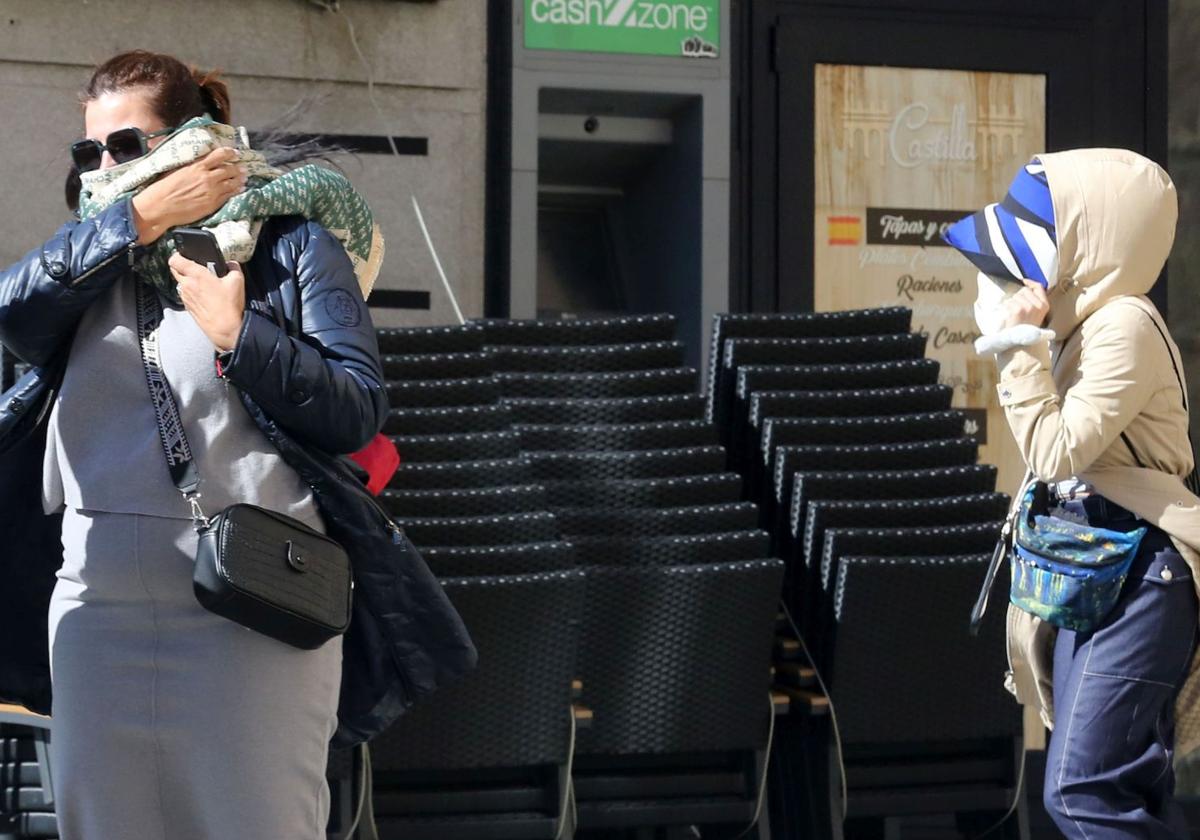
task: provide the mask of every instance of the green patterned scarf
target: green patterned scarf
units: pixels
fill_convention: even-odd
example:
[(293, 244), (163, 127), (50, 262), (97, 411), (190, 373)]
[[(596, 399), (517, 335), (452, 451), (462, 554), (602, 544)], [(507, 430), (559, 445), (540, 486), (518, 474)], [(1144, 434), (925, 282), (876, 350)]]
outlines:
[[(270, 166), (259, 152), (251, 149), (244, 128), (213, 122), (209, 117), (196, 117), (183, 124), (171, 136), (145, 156), (108, 169), (83, 173), (79, 205), (80, 219), (88, 219), (125, 196), (138, 193), (163, 174), (190, 163), (223, 146), (238, 149), (238, 162), (247, 167), (249, 176), (246, 190), (234, 197), (212, 215), (193, 224), (212, 230), (226, 259), (244, 263), (252, 256), (264, 218), (282, 215), (301, 215), (320, 224), (341, 242), (351, 260), (364, 298), (370, 295), (384, 256), (383, 237), (364, 199), (341, 173), (312, 163), (286, 171)], [(170, 236), (162, 236), (134, 266), (139, 277), (159, 289), (165, 298), (177, 305), (181, 302), (166, 262), (175, 248)]]

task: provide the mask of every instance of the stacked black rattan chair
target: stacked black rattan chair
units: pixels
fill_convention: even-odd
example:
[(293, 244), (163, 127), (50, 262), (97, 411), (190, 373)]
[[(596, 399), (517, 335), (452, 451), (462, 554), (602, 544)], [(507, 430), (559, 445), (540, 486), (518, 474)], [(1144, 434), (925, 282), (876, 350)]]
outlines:
[(435, 701), (412, 708), (396, 725), (371, 743), (374, 818), (380, 838), (551, 838), (572, 836), (569, 769), (575, 723), (573, 700), (579, 618), (583, 611), (584, 580), (526, 460), (492, 376), (492, 359), (482, 351), (482, 330), (476, 326), (380, 330), (379, 336), (392, 409), (385, 429), (402, 455), (402, 465), (380, 499), (430, 564), (469, 628), (479, 652), (479, 668), (459, 683), (439, 690)]
[[(776, 642), (776, 686), (809, 714), (790, 716), (778, 739), (772, 781), (772, 818), (782, 837), (858, 835), (904, 815), (951, 814), (973, 836), (1001, 818), (1015, 799), (1021, 732), (1020, 711), (1000, 686), (1004, 669), (1002, 609), (995, 609), (977, 638), (968, 635), (966, 619), (1007, 507), (1008, 497), (995, 492), (996, 469), (977, 463), (977, 444), (963, 433), (965, 416), (951, 408), (951, 389), (938, 384), (938, 364), (924, 358), (925, 338), (910, 331), (910, 311), (895, 308), (831, 313), (717, 316), (714, 324), (706, 407), (730, 453), (730, 465), (745, 477), (746, 497), (759, 505), (772, 550), (788, 564), (783, 602), (787, 627)], [(1024, 810), (1004, 823), (1004, 836), (1023, 836)]]
[(580, 830), (605, 831), (691, 825), (747, 827), (761, 810), (761, 768), (772, 722), (768, 668), (783, 564), (770, 558), (767, 534), (759, 530), (756, 506), (742, 500), (741, 479), (726, 470), (726, 454), (705, 414), (696, 370), (681, 366), (684, 354), (671, 316), (651, 315), (580, 321), (482, 321), (486, 345), (496, 367), (495, 378), (536, 481), (545, 486), (548, 503), (587, 576), (587, 597), (582, 619), (579, 672), (583, 703), (595, 713), (591, 726), (579, 732), (574, 770)]
[(0, 837), (22, 840), (26, 838), (55, 838), (59, 837), (50, 782), (45, 731), (16, 723), (24, 715), (6, 713), (0, 709)]

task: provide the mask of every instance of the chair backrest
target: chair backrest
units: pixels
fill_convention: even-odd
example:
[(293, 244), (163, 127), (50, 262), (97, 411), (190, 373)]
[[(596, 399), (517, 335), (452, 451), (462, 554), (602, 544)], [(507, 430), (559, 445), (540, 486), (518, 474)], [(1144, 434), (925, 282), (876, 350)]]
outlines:
[(645, 370), (680, 367), (683, 363), (685, 348), (680, 341), (656, 342), (631, 344), (567, 346), (490, 346), (486, 348), (493, 362), (494, 370), (509, 372), (608, 372)]
[(790, 481), (795, 472), (805, 470), (838, 471), (866, 471), (918, 469), (973, 465), (977, 460), (978, 443), (972, 438), (964, 436), (950, 439), (896, 443), (876, 443), (872, 444), (779, 446), (776, 450), (773, 476), (777, 500), (783, 500), (783, 489)]
[(535, 481), (594, 480), (678, 477), (722, 472), (725, 462), (725, 450), (718, 446), (624, 452), (533, 452), (526, 455)]
[(496, 373), (495, 378), (503, 397), (562, 398), (623, 398), (695, 393), (697, 389), (698, 373), (694, 368), (673, 368), (669, 369), (604, 373)]
[(700, 534), (749, 530), (757, 526), (758, 512), (756, 506), (746, 501), (722, 504), (664, 508), (626, 508), (622, 509), (594, 508), (556, 508), (554, 512), (564, 535), (569, 539), (592, 536), (597, 537), (630, 534), (639, 538), (662, 536)]
[(812, 391), (912, 386), (937, 384), (940, 371), (940, 364), (934, 359), (919, 358), (891, 361), (857, 363), (769, 365), (742, 365), (737, 369), (736, 392), (738, 399), (745, 399), (754, 391), (777, 390), (805, 390)]
[[(844, 500), (813, 499), (809, 501), (800, 543), (801, 547), (800, 558), (806, 567), (811, 568), (821, 559), (826, 529), (852, 527), (885, 528), (961, 525), (984, 522), (998, 522), (1004, 519), (1010, 498), (1004, 493), (986, 492), (967, 495), (918, 499)], [(828, 569), (821, 568), (822, 580), (828, 575)]]
[(852, 390), (928, 385), (937, 384), (940, 367), (934, 359), (908, 359), (897, 361), (799, 365), (742, 365), (736, 370), (735, 393), (725, 411), (723, 424), (718, 427), (722, 442), (736, 441), (744, 435), (748, 421), (750, 396), (759, 391), (807, 391)]
[(750, 394), (748, 418), (752, 427), (759, 427), (764, 417), (828, 417), (885, 415), (898, 412), (915, 413), (949, 410), (953, 392), (951, 387), (936, 385), (928, 385), (850, 390), (811, 391), (761, 391)]
[(717, 533), (655, 537), (614, 536), (594, 537), (575, 537), (571, 541), (576, 551), (577, 560), (581, 566), (661, 566), (702, 564), (747, 559), (760, 559), (767, 556), (769, 545), (768, 535), (759, 529)]
[(717, 444), (715, 428), (701, 419), (644, 423), (571, 425), (514, 425), (513, 430), (520, 435), (522, 451), (593, 451), (616, 450), (651, 450), (684, 447), (710, 446)]
[(784, 484), (785, 494), (781, 501), (789, 511), (789, 533), (794, 537), (802, 533), (809, 500), (899, 499), (915, 499), (989, 492), (995, 488), (997, 468), (986, 463), (960, 466), (911, 470), (889, 470), (862, 472), (822, 471), (798, 471)]
[(596, 712), (593, 724), (579, 733), (579, 755), (628, 755), (762, 749), (767, 737), (769, 668), (783, 564), (777, 560), (749, 561), (688, 566), (590, 567), (580, 652), (580, 667), (585, 703)]
[(498, 405), (464, 406), (417, 408), (404, 407), (391, 409), (383, 430), (384, 434), (402, 436), (414, 436), (506, 431), (511, 427), (511, 419), (506, 409)]
[(454, 578), (443, 580), (445, 591), (469, 628), (479, 654), (479, 667), (459, 681), (439, 689), (436, 701), (416, 705), (394, 726), (371, 741), (372, 764), (377, 773), (405, 770), (485, 768), (565, 764), (569, 747), (573, 679), (578, 676), (577, 647), (579, 618), (582, 612), (585, 582), (583, 572), (573, 570), (531, 575)]
[(381, 328), (376, 330), (380, 352), (384, 354), (401, 354), (406, 355), (480, 352), (484, 343), (484, 331), (475, 324), (421, 327)]
[(421, 549), (437, 546), (470, 546), (503, 545), (538, 542), (553, 542), (562, 540), (562, 533), (555, 516), (547, 511), (493, 516), (433, 517), (405, 518), (397, 521), (414, 545)]
[(703, 400), (700, 395), (690, 393), (661, 396), (622, 398), (565, 399), (543, 398), (505, 398), (501, 404), (508, 408), (515, 424), (576, 424), (656, 422), (678, 420), (700, 420), (703, 414)]
[[(844, 744), (908, 744), (1017, 737), (1022, 731), (1021, 708), (1003, 688), (1001, 676), (1006, 670), (1004, 609), (992, 606), (976, 638), (967, 632), (967, 614), (991, 557), (989, 552), (963, 556), (842, 556), (834, 589), (835, 615), (828, 680)], [(1004, 601), (1004, 592), (993, 592), (993, 605)]]
[(547, 482), (543, 485), (550, 507), (671, 507), (685, 505), (715, 504), (740, 500), (742, 492), (742, 477), (735, 473), (712, 474), (669, 478), (562, 481)]
[(403, 461), (389, 483), (388, 488), (397, 491), (487, 488), (505, 487), (516, 484), (534, 484), (532, 471), (528, 461), (520, 457), (505, 458), (462, 461), (416, 463)]
[(394, 381), (403, 380), (435, 380), (488, 377), (492, 372), (492, 359), (488, 354), (481, 352), (471, 353), (415, 354), (385, 354), (381, 358), (385, 379)]
[(381, 503), (395, 518), (461, 516), (485, 516), (532, 512), (546, 509), (548, 498), (544, 487), (538, 483), (480, 488), (452, 489), (385, 490), (378, 496)]
[(483, 405), (496, 404), (500, 397), (499, 385), (490, 378), (457, 378), (459, 379), (389, 381), (386, 386), (390, 404), (399, 407), (417, 408)]
[(824, 312), (773, 314), (723, 313), (713, 316), (707, 385), (709, 392), (707, 419), (716, 421), (713, 411), (713, 392), (726, 338), (751, 336), (784, 337), (859, 336), (866, 335), (905, 333), (911, 329), (911, 311), (902, 307)]
[(762, 461), (769, 462), (774, 447), (787, 445), (897, 443), (954, 438), (962, 434), (965, 415), (957, 410), (870, 416), (797, 418), (789, 417), (767, 417), (762, 419)]
[(506, 545), (445, 546), (423, 549), (421, 554), (435, 575), (441, 578), (532, 574), (576, 568), (575, 548), (568, 542), (557, 541)]
[(674, 315), (666, 313), (654, 313), (601, 318), (520, 320), (514, 319), (484, 319), (473, 322), (481, 326), (487, 345), (583, 345), (651, 342), (672, 340), (677, 324)]
[(830, 587), (830, 581), (836, 578), (836, 563), (844, 556), (908, 556), (950, 554), (991, 554), (1000, 531), (1001, 521), (930, 527), (863, 528), (841, 527), (826, 529), (821, 559), (822, 587), (827, 592)]
[(730, 338), (725, 340), (713, 391), (714, 423), (725, 426), (735, 396), (737, 370), (744, 365), (775, 365), (859, 363), (923, 358), (926, 340), (920, 333), (896, 333), (898, 334), (823, 338)]
[(514, 431), (498, 432), (396, 436), (391, 438), (403, 462), (427, 462), (470, 461), (494, 459), (514, 458), (520, 455), (520, 438)]

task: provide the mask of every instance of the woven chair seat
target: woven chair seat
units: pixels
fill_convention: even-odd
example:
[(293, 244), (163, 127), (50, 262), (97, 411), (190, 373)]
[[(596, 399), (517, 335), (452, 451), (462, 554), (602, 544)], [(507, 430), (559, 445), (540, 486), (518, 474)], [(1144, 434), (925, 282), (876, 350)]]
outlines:
[(547, 372), (570, 373), (633, 371), (681, 367), (684, 357), (684, 347), (681, 342), (665, 341), (648, 343), (570, 346), (489, 346), (485, 348), (491, 357), (496, 372)]
[(396, 436), (390, 437), (404, 463), (417, 462), (471, 461), (478, 460), (512, 458), (520, 455), (520, 438), (514, 431), (498, 432)]
[(540, 484), (528, 484), (479, 488), (455, 489), (425, 489), (411, 490), (385, 489), (380, 495), (380, 502), (395, 518), (462, 516), (485, 516), (533, 512), (547, 509), (547, 492)]
[(571, 425), (514, 425), (513, 429), (520, 437), (522, 451), (543, 451), (656, 450), (670, 448), (716, 445), (716, 434), (712, 425), (699, 420), (643, 423)]
[(424, 408), (391, 408), (383, 429), (384, 434), (402, 436), (420, 436), (446, 434), (458, 434), (505, 431), (511, 427), (511, 418), (506, 409), (499, 405), (459, 406)]
[(397, 519), (397, 523), (402, 527), (413, 544), (419, 548), (450, 546), (510, 545), (524, 543), (561, 541), (562, 534), (555, 516), (547, 511), (493, 516), (425, 517)]
[(550, 541), (504, 545), (458, 546), (431, 547), (423, 550), (421, 554), (435, 575), (440, 578), (457, 577), (531, 574), (576, 568), (576, 549), (568, 542)]
[(661, 478), (717, 473), (723, 470), (726, 458), (724, 449), (718, 446), (623, 452), (533, 452), (526, 455), (536, 481), (591, 480)]
[(468, 324), (424, 327), (380, 328), (376, 331), (381, 354), (411, 354), (480, 353), (484, 343), (484, 332), (479, 326)]
[(647, 537), (712, 533), (747, 530), (755, 527), (758, 519), (757, 507), (747, 501), (723, 504), (686, 507), (605, 509), (583, 508), (556, 508), (554, 512), (564, 535), (568, 538), (596, 536), (618, 536)]
[(741, 498), (742, 477), (734, 473), (716, 474), (668, 478), (561, 481), (545, 482), (544, 487), (550, 507), (607, 507), (612, 508), (667, 507), (710, 504), (737, 501)]
[(496, 373), (495, 379), (504, 398), (520, 397), (569, 399), (648, 397), (696, 393), (698, 384), (698, 372), (692, 368), (676, 368), (671, 369), (606, 373)]
[(565, 399), (545, 398), (505, 398), (501, 404), (509, 410), (514, 423), (537, 425), (571, 425), (580, 424), (657, 422), (679, 420), (700, 420), (703, 413), (703, 400), (700, 394), (690, 394), (621, 398)]
[(768, 556), (769, 539), (765, 532), (758, 530), (747, 530), (718, 533), (656, 537), (609, 536), (605, 537), (576, 537), (571, 540), (580, 566), (663, 566), (729, 562), (737, 560), (760, 559)]
[(392, 381), (409, 380), (435, 380), (488, 377), (492, 372), (492, 360), (490, 356), (482, 352), (470, 353), (416, 354), (384, 354), (381, 358), (385, 379)]
[(403, 461), (387, 487), (395, 491), (494, 488), (535, 483), (529, 463), (520, 457), (424, 463)]
[(675, 317), (667, 313), (655, 313), (602, 318), (521, 320), (513, 319), (484, 319), (475, 321), (482, 329), (487, 344), (532, 346), (545, 345), (586, 345), (652, 342), (672, 340), (677, 325)]
[(487, 405), (496, 404), (501, 396), (498, 384), (490, 378), (456, 378), (458, 379), (412, 380), (387, 382), (386, 386), (390, 405), (399, 408), (418, 408)]

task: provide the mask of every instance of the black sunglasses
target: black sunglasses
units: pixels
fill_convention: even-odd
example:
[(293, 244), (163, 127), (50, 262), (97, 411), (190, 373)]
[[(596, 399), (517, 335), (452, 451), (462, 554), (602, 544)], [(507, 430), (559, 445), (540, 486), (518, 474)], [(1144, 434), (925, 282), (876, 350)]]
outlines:
[(176, 128), (165, 128), (158, 131), (147, 133), (136, 127), (129, 127), (117, 130), (109, 134), (103, 144), (96, 140), (90, 139), (79, 140), (71, 145), (70, 152), (75, 167), (81, 172), (93, 171), (100, 167), (104, 151), (108, 151), (116, 163), (122, 164), (147, 154), (148, 150), (147, 140), (172, 133)]

